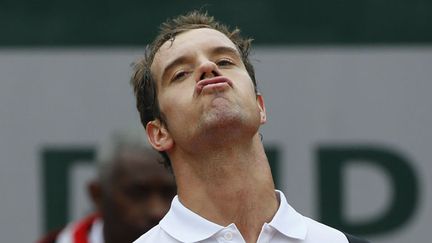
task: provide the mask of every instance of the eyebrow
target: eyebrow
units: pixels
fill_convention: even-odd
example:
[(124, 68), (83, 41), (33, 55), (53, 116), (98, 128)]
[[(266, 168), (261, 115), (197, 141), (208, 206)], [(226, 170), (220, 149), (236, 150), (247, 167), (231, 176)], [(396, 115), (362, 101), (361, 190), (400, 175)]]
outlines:
[(163, 82), (164, 79), (165, 81), (165, 76), (167, 75), (168, 71), (175, 67), (176, 66), (180, 65), (187, 62), (187, 60), (191, 57), (187, 56), (182, 56), (178, 58), (177, 58), (169, 63), (164, 69), (161, 77)]
[(240, 58), (240, 54), (237, 49), (231, 47), (225, 46), (220, 46), (211, 50), (211, 53), (214, 54), (222, 54), (226, 53), (230, 54), (235, 55), (235, 56)]
[[(185, 63), (190, 59), (190, 55), (184, 55), (186, 56), (181, 56), (175, 59), (168, 64), (164, 69), (161, 76), (162, 80), (166, 80), (166, 76), (169, 71), (173, 68), (179, 65), (181, 65)], [(231, 47), (225, 46), (217, 46), (219, 47), (212, 48), (210, 52), (211, 55), (216, 55), (226, 53), (233, 55), (241, 59), (240, 54), (237, 49)]]

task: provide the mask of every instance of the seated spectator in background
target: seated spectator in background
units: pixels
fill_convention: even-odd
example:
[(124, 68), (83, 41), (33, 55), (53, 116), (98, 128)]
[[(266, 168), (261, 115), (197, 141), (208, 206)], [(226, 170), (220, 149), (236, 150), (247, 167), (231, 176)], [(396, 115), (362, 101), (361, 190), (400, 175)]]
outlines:
[(162, 166), (163, 160), (161, 155), (146, 145), (146, 137), (140, 137), (143, 132), (129, 133), (123, 133), (114, 136), (108, 143), (102, 146), (98, 154), (98, 177), (88, 184), (88, 192), (96, 208), (96, 212), (77, 222), (73, 222), (63, 229), (58, 235), (49, 237), (39, 242), (76, 243), (130, 243), (157, 224), (169, 209), (171, 201), (177, 192), (173, 176)]

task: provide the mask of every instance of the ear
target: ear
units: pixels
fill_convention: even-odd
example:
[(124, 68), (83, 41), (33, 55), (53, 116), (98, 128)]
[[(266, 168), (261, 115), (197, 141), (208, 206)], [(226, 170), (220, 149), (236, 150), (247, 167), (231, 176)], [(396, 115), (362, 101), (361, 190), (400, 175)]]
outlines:
[(99, 211), (103, 210), (102, 209), (102, 188), (101, 184), (97, 181), (95, 180), (91, 180), (87, 185), (87, 192), (89, 196), (89, 197), (93, 203), (94, 207)]
[(257, 99), (258, 107), (260, 111), (260, 120), (261, 124), (264, 124), (266, 121), (266, 114), (265, 103), (262, 95), (261, 94), (257, 94)]
[(150, 143), (153, 147), (155, 149), (159, 151), (165, 151), (171, 149), (173, 145), (173, 141), (169, 132), (165, 126), (161, 123), (159, 119), (157, 119), (147, 123), (146, 128), (147, 136)]

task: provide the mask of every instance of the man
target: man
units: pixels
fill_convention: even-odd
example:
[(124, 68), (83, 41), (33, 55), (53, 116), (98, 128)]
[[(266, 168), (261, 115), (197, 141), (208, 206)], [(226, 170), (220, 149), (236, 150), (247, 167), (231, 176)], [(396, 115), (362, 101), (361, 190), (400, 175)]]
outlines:
[(253, 68), (248, 58), (251, 40), (242, 38), (238, 29), (232, 31), (206, 14), (193, 12), (163, 23), (159, 34), (142, 60), (136, 63), (132, 82), (142, 122), (146, 129), (148, 139), (154, 148), (168, 157), (168, 166), (172, 166), (178, 188), (178, 195), (174, 198), (169, 212), (156, 227), (138, 239), (136, 243), (153, 242), (207, 242), (270, 242), (274, 243), (287, 242), (327, 242), (331, 243), (360, 242), (355, 240), (349, 241), (347, 236), (339, 231), (302, 216), (289, 206), (283, 193), (275, 190), (270, 168), (259, 134), (259, 127), (266, 122), (266, 112), (263, 97), (258, 93)]
[(130, 243), (157, 224), (169, 209), (170, 203), (176, 192), (176, 186), (172, 175), (162, 165), (163, 158), (146, 144), (146, 137), (141, 138), (135, 133), (123, 131), (117, 134), (100, 148), (98, 159), (99, 165), (98, 171), (99, 177), (89, 184), (88, 190), (98, 212), (71, 224), (61, 231), (55, 242), (60, 243)]

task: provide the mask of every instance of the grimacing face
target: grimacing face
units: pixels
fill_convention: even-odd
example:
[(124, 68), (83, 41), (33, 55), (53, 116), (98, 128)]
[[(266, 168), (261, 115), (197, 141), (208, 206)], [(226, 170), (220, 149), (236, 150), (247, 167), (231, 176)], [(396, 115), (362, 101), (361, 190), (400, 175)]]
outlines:
[(104, 223), (108, 230), (116, 230), (122, 237), (125, 242), (131, 242), (150, 229), (157, 224), (168, 211), (172, 200), (176, 193), (176, 188), (174, 180), (171, 174), (162, 166), (156, 161), (161, 158), (157, 152), (150, 150), (152, 152), (140, 153), (132, 153), (124, 152), (119, 158), (121, 162), (116, 163), (115, 171), (112, 179), (111, 186), (104, 195), (102, 212), (104, 219)]
[[(261, 124), (266, 121), (264, 103), (261, 96), (255, 94), (253, 83), (243, 63), (240, 55), (234, 44), (227, 36), (216, 30), (207, 28), (200, 28), (186, 31), (176, 36), (174, 40), (166, 41), (157, 52), (151, 67), (152, 74), (157, 83), (157, 92), (160, 110), (166, 119), (166, 125), (171, 138), (177, 143), (187, 143), (191, 141), (200, 141), (199, 134), (209, 134), (213, 131), (220, 131), (220, 128), (224, 128), (226, 132), (234, 132), (239, 123), (247, 132), (249, 128), (251, 134), (255, 134)], [(151, 137), (152, 132), (147, 123), (147, 131)], [(170, 149), (169, 145), (158, 150), (166, 150)], [(194, 144), (191, 149), (195, 148)]]

